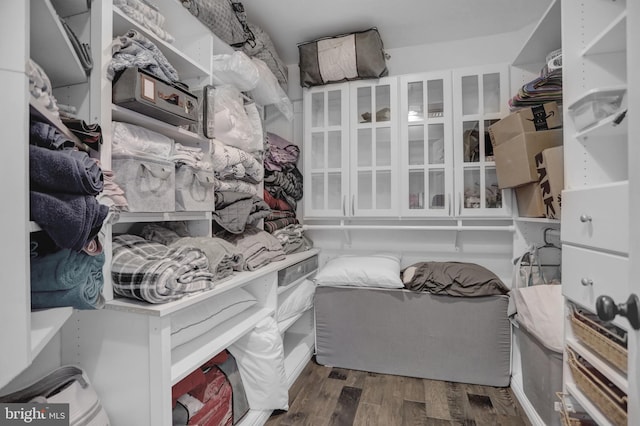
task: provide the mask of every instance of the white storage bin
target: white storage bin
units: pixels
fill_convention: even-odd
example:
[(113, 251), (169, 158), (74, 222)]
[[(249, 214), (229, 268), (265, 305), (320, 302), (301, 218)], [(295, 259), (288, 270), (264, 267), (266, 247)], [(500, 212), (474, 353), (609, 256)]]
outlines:
[(570, 105), (568, 109), (577, 130), (581, 131), (595, 124), (605, 118), (622, 111), (624, 109), (623, 104), (623, 99), (626, 92), (625, 88), (599, 89), (592, 90), (580, 99)]
[(166, 212), (175, 210), (175, 167), (173, 162), (159, 158), (120, 154), (113, 154), (112, 159), (112, 167), (114, 174), (114, 180), (123, 190), (131, 212)]
[(215, 208), (214, 185), (215, 180), (213, 172), (204, 170), (183, 164), (176, 165), (175, 188), (175, 211), (213, 211)]

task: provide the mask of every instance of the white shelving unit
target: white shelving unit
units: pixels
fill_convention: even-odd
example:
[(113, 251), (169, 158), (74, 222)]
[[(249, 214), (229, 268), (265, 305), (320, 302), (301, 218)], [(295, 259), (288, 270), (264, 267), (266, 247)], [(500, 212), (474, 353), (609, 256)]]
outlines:
[(50, 0), (30, 1), (31, 7), (30, 13), (31, 21), (31, 27), (38, 30), (31, 33), (31, 58), (45, 70), (54, 87), (72, 85), (87, 81), (87, 76), (75, 51), (59, 19), (57, 12), (53, 7)]
[[(178, 143), (210, 149), (211, 142), (195, 133), (113, 104), (111, 84), (104, 73), (111, 58), (111, 41), (132, 28), (157, 45), (176, 69), (181, 80), (193, 88), (211, 83), (211, 55), (217, 53), (233, 53), (233, 49), (223, 43), (175, 0), (158, 0), (156, 4), (168, 19), (167, 31), (175, 37), (175, 43), (167, 43), (125, 15), (110, 2), (92, 2), (90, 8), (85, 0), (33, 0), (12, 3), (3, 9), (1, 33), (25, 48), (2, 51), (7, 63), (0, 72), (14, 102), (2, 104), (2, 118), (9, 139), (24, 142), (23, 149), (2, 161), (2, 177), (17, 183), (5, 212), (15, 219), (0, 225), (5, 236), (13, 241), (13, 254), (3, 257), (2, 264), (7, 280), (25, 285), (12, 286), (3, 297), (2, 322), (14, 326), (1, 328), (0, 338), (13, 344), (5, 350), (0, 368), (0, 390), (15, 389), (63, 364), (79, 365), (90, 378), (113, 424), (171, 425), (171, 386), (251, 330), (261, 321), (276, 315), (279, 272), (318, 255), (318, 249), (297, 253), (252, 272), (238, 272), (216, 283), (215, 288), (158, 306), (112, 295), (110, 266), (113, 235), (147, 222), (186, 221), (193, 234), (211, 236), (213, 212), (209, 211), (141, 213), (123, 212), (103, 229), (103, 244), (106, 260), (104, 269), (106, 306), (99, 310), (75, 310), (69, 307), (31, 312), (29, 292), (29, 233), (42, 231), (39, 225), (28, 220), (28, 124), (30, 115), (45, 119), (79, 145), (80, 141), (58, 119), (36, 102), (30, 103), (25, 65), (30, 55), (44, 68), (57, 91), (78, 108), (81, 119), (101, 124), (104, 142), (97, 153), (104, 168), (111, 168), (112, 120), (138, 125), (169, 137)], [(252, 294), (258, 300), (255, 305), (187, 342), (172, 348), (170, 329), (172, 317), (194, 309), (199, 304), (217, 304), (219, 295), (241, 288)], [(291, 384), (312, 356), (314, 343), (312, 309), (287, 321), (284, 331), (287, 375)], [(82, 30), (80, 37), (91, 45), (95, 64), (88, 79), (57, 17), (57, 12)], [(271, 411), (252, 410), (240, 421), (241, 426), (265, 424)]]

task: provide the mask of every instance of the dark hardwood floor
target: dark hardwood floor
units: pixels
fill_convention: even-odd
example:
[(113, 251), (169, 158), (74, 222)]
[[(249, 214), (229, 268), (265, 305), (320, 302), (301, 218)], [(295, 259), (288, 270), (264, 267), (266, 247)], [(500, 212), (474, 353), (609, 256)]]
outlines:
[(510, 388), (500, 388), (397, 376), (322, 366), (311, 360), (292, 387), (289, 394), (289, 410), (285, 412), (276, 412), (267, 420), (266, 426), (288, 425), (333, 426), (361, 425), (374, 426), (445, 425), (486, 426), (531, 426)]

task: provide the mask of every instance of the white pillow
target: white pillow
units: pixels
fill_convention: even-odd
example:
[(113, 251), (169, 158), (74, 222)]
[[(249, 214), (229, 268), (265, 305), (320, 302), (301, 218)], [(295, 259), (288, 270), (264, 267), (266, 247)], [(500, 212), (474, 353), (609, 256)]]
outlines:
[(284, 362), (284, 348), (282, 338), (274, 318), (269, 316), (259, 322), (254, 329), (241, 337), (227, 348), (236, 361), (245, 390), (250, 409), (263, 410), (288, 410), (288, 385)]
[(256, 298), (246, 290), (241, 288), (237, 288), (220, 294), (205, 301), (197, 304), (189, 308), (178, 312), (171, 316), (171, 348), (183, 344), (204, 333), (225, 321), (256, 304), (257, 302)]
[(278, 297), (279, 301), (277, 315), (276, 319), (280, 322), (290, 318), (309, 309), (313, 306), (313, 299), (315, 292), (316, 286), (312, 281), (305, 279), (303, 282), (291, 289), (289, 289), (283, 293)]
[(360, 256), (344, 255), (329, 260), (318, 272), (315, 276), (314, 280), (317, 285), (336, 286), (379, 287), (384, 288), (404, 288), (401, 278), (400, 269), (400, 259), (394, 255), (384, 254), (375, 254), (377, 255)]

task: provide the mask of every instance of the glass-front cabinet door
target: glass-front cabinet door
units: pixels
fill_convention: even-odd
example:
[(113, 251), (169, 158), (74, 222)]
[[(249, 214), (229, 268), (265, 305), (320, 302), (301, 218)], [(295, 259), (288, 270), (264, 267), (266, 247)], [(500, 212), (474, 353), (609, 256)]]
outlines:
[(399, 119), (400, 133), (400, 207), (402, 216), (433, 216), (440, 217), (453, 215), (453, 152), (452, 135), (451, 72), (436, 72), (400, 76), (400, 115)]
[(351, 195), (348, 204), (348, 214), (359, 217), (370, 216), (397, 216), (399, 211), (397, 199), (399, 192), (397, 166), (397, 154), (399, 150), (397, 130), (398, 103), (397, 98), (397, 78), (383, 78), (378, 80), (364, 80), (351, 83), (350, 89), (351, 151)]
[(464, 217), (511, 216), (511, 190), (499, 190), (498, 185), (492, 145), (488, 133), (488, 126), (509, 114), (508, 107), (509, 90), (507, 65), (497, 65), (453, 70), (453, 109), (454, 113), (453, 126), (455, 185), (454, 215)]
[(345, 83), (305, 89), (303, 96), (304, 102), (304, 208), (306, 217), (335, 217), (348, 215), (349, 187), (349, 85)]

